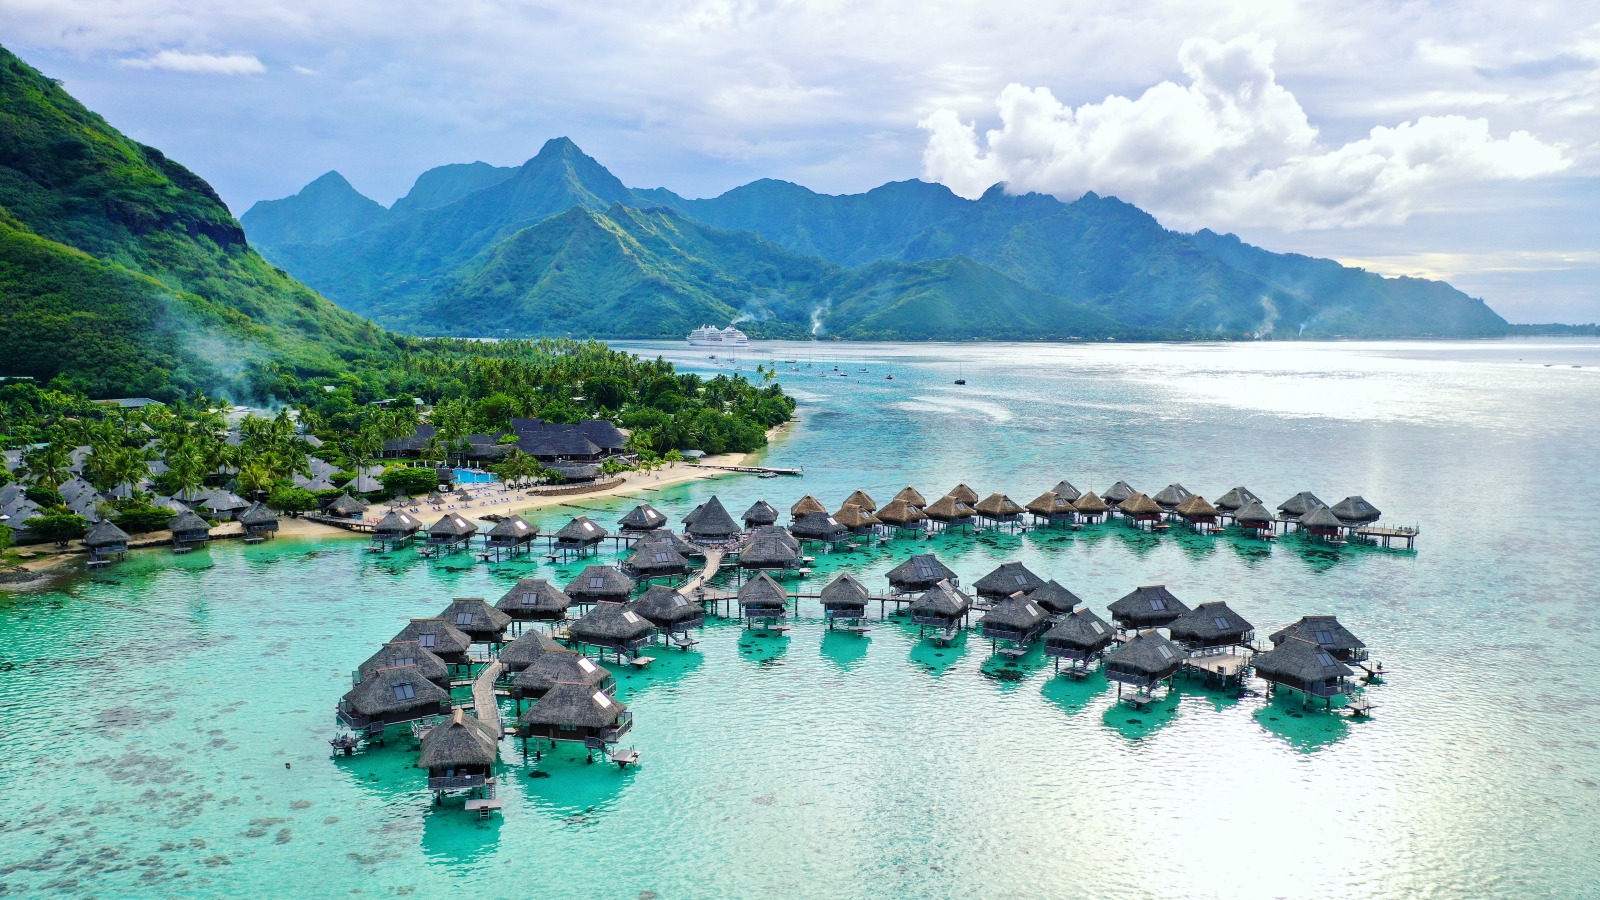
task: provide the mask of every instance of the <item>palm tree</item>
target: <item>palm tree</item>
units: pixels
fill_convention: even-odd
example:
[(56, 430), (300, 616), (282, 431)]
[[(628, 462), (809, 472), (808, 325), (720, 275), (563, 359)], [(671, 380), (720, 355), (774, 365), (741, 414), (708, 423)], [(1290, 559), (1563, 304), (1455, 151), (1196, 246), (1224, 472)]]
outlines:
[(26, 451), (23, 456), (23, 464), (29, 479), (36, 485), (54, 490), (71, 477), (71, 448), (62, 440), (56, 439), (42, 446)]

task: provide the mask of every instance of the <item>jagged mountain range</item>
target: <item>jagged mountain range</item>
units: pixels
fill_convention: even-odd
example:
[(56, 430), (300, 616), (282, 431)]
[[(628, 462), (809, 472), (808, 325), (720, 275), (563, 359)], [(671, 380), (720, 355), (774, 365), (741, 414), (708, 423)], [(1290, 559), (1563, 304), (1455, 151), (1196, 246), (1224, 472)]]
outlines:
[(1380, 276), (1327, 260), (1265, 251), (1226, 234), (1173, 232), (1133, 205), (1091, 193), (1068, 203), (1040, 194), (1011, 195), (999, 184), (976, 200), (962, 199), (941, 185), (903, 180), (857, 195), (825, 195), (782, 181), (760, 180), (709, 199), (687, 199), (665, 189), (631, 189), (567, 138), (557, 138), (519, 168), (453, 164), (424, 172), (408, 195), (388, 209), (362, 195), (337, 173), (326, 174), (292, 197), (256, 204), (240, 219), (251, 241), (267, 257), (338, 304), (396, 329), (424, 334), (678, 337), (698, 324), (737, 321), (755, 336), (903, 340), (1125, 338), (1461, 336), (1503, 334), (1507, 324), (1484, 303), (1441, 282)]

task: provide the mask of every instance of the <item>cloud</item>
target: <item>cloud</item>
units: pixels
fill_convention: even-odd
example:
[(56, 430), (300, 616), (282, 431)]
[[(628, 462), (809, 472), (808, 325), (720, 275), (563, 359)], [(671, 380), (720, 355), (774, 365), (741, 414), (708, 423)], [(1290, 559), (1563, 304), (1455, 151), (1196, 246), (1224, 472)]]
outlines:
[(1180, 225), (1269, 226), (1288, 230), (1401, 223), (1440, 189), (1472, 182), (1528, 178), (1560, 171), (1572, 164), (1562, 149), (1521, 130), (1496, 139), (1485, 119), (1455, 115), (1425, 116), (1394, 126), (1374, 126), (1366, 137), (1333, 147), (1325, 146), (1295, 96), (1275, 79), (1273, 42), (1249, 33), (1224, 43), (1201, 37), (1184, 41), (1177, 56), (1188, 84), (1162, 81), (1135, 99), (1114, 95), (1073, 109), (1057, 100), (1048, 88), (1011, 84), (1001, 91), (997, 103), (1001, 127), (979, 135), (951, 109), (939, 109), (918, 123), (929, 133), (923, 159), (924, 175), (970, 198), (1001, 181), (1014, 193), (1038, 191), (1070, 199), (1090, 190), (1120, 196)]
[(237, 54), (221, 55), (198, 53), (189, 53), (173, 50), (164, 50), (147, 57), (120, 59), (120, 64), (126, 67), (142, 69), (158, 69), (189, 73), (232, 75), (252, 75), (265, 73), (266, 68), (259, 59), (252, 55)]

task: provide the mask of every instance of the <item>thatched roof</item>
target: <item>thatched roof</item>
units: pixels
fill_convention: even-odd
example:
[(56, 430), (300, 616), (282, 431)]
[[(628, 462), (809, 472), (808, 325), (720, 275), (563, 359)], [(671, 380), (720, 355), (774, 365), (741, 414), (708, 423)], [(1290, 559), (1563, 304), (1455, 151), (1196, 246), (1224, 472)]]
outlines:
[(126, 545), (129, 540), (129, 535), (108, 519), (103, 519), (89, 528), (83, 539), (84, 545), (92, 549), (113, 546)]
[(201, 532), (209, 534), (210, 526), (193, 511), (185, 511), (171, 518), (168, 525), (168, 530), (174, 533), (196, 533)]
[(1135, 516), (1158, 515), (1162, 513), (1161, 507), (1150, 498), (1142, 493), (1135, 493), (1134, 495), (1118, 504), (1118, 508), (1124, 515)]
[(793, 521), (789, 527), (791, 534), (798, 538), (810, 540), (837, 540), (843, 536), (846, 529), (825, 511), (808, 512)]
[(421, 522), (407, 513), (397, 510), (392, 510), (381, 519), (374, 528), (375, 534), (388, 534), (407, 535), (414, 534), (422, 528)]
[(1331, 512), (1342, 522), (1348, 525), (1354, 525), (1365, 524), (1377, 521), (1381, 516), (1381, 512), (1374, 506), (1359, 495), (1347, 497), (1331, 507)]
[(1187, 656), (1188, 652), (1154, 630), (1140, 634), (1106, 655), (1105, 659), (1107, 666), (1123, 671), (1133, 672), (1152, 678), (1164, 677), (1176, 670)]
[(832, 516), (836, 522), (847, 529), (856, 530), (868, 528), (880, 524), (880, 520), (868, 510), (851, 503), (847, 503)]
[(1147, 625), (1162, 625), (1189, 611), (1188, 607), (1163, 585), (1140, 586), (1107, 607), (1116, 620), (1136, 626)]
[(1301, 638), (1312, 641), (1330, 650), (1342, 653), (1366, 648), (1364, 643), (1338, 621), (1336, 616), (1328, 615), (1303, 616), (1296, 622), (1272, 634), (1269, 638), (1275, 645), (1291, 638)]
[(500, 662), (513, 673), (520, 672), (531, 665), (544, 654), (552, 652), (569, 652), (553, 638), (546, 633), (535, 629), (530, 629), (502, 649), (498, 657)]
[(922, 511), (926, 518), (944, 522), (950, 522), (970, 518), (976, 515), (976, 511), (968, 504), (948, 495), (931, 504)]
[(246, 527), (257, 529), (277, 530), (279, 520), (276, 514), (263, 503), (258, 502), (252, 504), (235, 518)]
[(368, 674), (342, 698), (341, 705), (359, 715), (370, 718), (398, 712), (428, 709), (436, 710), (451, 699), (449, 693), (428, 680), (416, 666), (378, 669)]
[(211, 492), (201, 504), (204, 508), (216, 513), (224, 513), (248, 508), (251, 504), (232, 492), (220, 488)]
[(644, 503), (636, 506), (621, 518), (618, 523), (624, 530), (643, 531), (654, 530), (667, 524), (668, 518), (648, 503)]
[(974, 505), (974, 509), (980, 514), (989, 518), (1002, 518), (1020, 515), (1025, 511), (1022, 507), (1003, 494), (995, 493), (980, 501)]
[(684, 624), (704, 619), (704, 611), (679, 592), (663, 585), (654, 585), (630, 605), (632, 609), (658, 627), (671, 630)]
[(1336, 529), (1344, 527), (1343, 523), (1335, 516), (1329, 508), (1324, 505), (1319, 505), (1300, 516), (1298, 521), (1299, 527), (1310, 529)]
[(998, 601), (979, 621), (980, 626), (991, 625), (1011, 630), (1028, 631), (1039, 627), (1047, 620), (1047, 613), (1042, 607), (1025, 597), (1013, 597)]
[(1063, 515), (1077, 512), (1071, 501), (1053, 491), (1047, 491), (1026, 505), (1026, 510), (1040, 516)]
[(654, 624), (622, 603), (602, 601), (596, 604), (594, 609), (569, 625), (568, 632), (574, 640), (585, 643), (601, 644), (633, 641), (648, 637), (656, 631)]
[(788, 601), (787, 591), (768, 575), (764, 572), (740, 587), (737, 597), (741, 607), (746, 609), (755, 608), (765, 609), (770, 608), (786, 608)]
[(954, 618), (965, 614), (971, 606), (971, 599), (947, 580), (941, 580), (923, 593), (910, 604), (910, 613), (914, 616), (936, 616), (946, 618)]
[(1051, 613), (1056, 614), (1069, 613), (1082, 603), (1081, 599), (1065, 587), (1053, 580), (1049, 580), (1029, 593), (1028, 597)]
[(633, 546), (638, 547), (653, 545), (667, 546), (687, 559), (704, 558), (705, 550), (686, 540), (681, 536), (672, 532), (663, 530), (651, 533), (643, 537)]
[(1089, 608), (1081, 608), (1066, 616), (1043, 635), (1047, 645), (1063, 646), (1087, 652), (1104, 647), (1113, 639), (1113, 628)]
[(1179, 642), (1190, 641), (1205, 643), (1212, 643), (1222, 640), (1242, 640), (1244, 635), (1254, 630), (1253, 626), (1223, 601), (1213, 601), (1200, 604), (1168, 624), (1169, 633), (1172, 639)]
[(976, 504), (981, 496), (974, 489), (964, 483), (960, 483), (945, 495), (945, 496), (960, 503), (966, 504), (970, 506)]
[(436, 682), (447, 680), (450, 675), (448, 666), (433, 653), (423, 648), (416, 641), (388, 642), (358, 667), (358, 676), (364, 680), (372, 673), (382, 669), (412, 667), (421, 678)]
[(505, 612), (490, 605), (482, 598), (456, 598), (440, 613), (439, 618), (464, 632), (483, 631), (502, 631), (511, 623), (511, 617)]
[(936, 558), (935, 554), (928, 553), (913, 556), (889, 571), (886, 576), (892, 587), (911, 589), (925, 589), (945, 580), (952, 580), (956, 578), (955, 573)]
[(1274, 517), (1262, 504), (1259, 500), (1251, 500), (1234, 512), (1234, 520), (1241, 525), (1262, 526), (1268, 526), (1274, 521)]
[(747, 568), (783, 568), (799, 560), (800, 555), (797, 549), (775, 537), (765, 536), (753, 539), (741, 551), (739, 557), (739, 566)]
[(583, 728), (607, 728), (615, 725), (626, 706), (594, 686), (567, 682), (561, 682), (550, 687), (518, 721), (530, 725), (573, 726)]
[(854, 505), (865, 511), (871, 512), (877, 510), (877, 505), (873, 499), (866, 493), (862, 490), (858, 489), (851, 494), (843, 503), (849, 505)]
[(1306, 514), (1318, 506), (1325, 505), (1314, 494), (1308, 491), (1304, 491), (1297, 494), (1277, 507), (1278, 511), (1288, 518), (1294, 518)]
[(730, 536), (739, 532), (740, 528), (717, 497), (713, 496), (698, 508), (691, 521), (686, 520), (688, 533), (695, 538), (718, 538)]
[(751, 531), (751, 539), (772, 538), (778, 540), (797, 551), (800, 549), (800, 542), (785, 527), (774, 525), (770, 526), (759, 526)]
[(1175, 508), (1176, 513), (1184, 518), (1214, 517), (1219, 514), (1218, 509), (1199, 495), (1191, 495)]
[[(605, 685), (614, 678), (608, 669), (576, 651), (561, 648), (553, 649), (539, 655), (527, 666), (519, 672), (513, 682), (514, 687), (524, 695), (538, 697), (561, 683), (579, 684), (591, 687)], [(520, 721), (527, 721), (526, 711)]]
[(1255, 655), (1251, 661), (1256, 675), (1274, 682), (1316, 683), (1353, 674), (1350, 668), (1333, 657), (1327, 650), (1314, 641), (1298, 637), (1288, 637), (1269, 651)]
[(589, 565), (565, 587), (565, 591), (571, 598), (606, 599), (625, 599), (631, 594), (636, 584), (616, 567), (609, 565)]
[(492, 540), (501, 542), (510, 541), (522, 542), (536, 538), (539, 533), (538, 528), (525, 520), (520, 515), (512, 514), (506, 516), (494, 525), (487, 533), (487, 537)]
[(428, 528), (428, 534), (433, 537), (450, 538), (470, 537), (475, 534), (477, 530), (475, 524), (459, 514), (451, 512), (444, 515), (436, 522)]
[(630, 554), (626, 561), (626, 566), (636, 572), (647, 574), (657, 573), (670, 574), (686, 572), (690, 565), (688, 559), (674, 549), (669, 542), (662, 541), (641, 544)]
[(1092, 491), (1083, 494), (1072, 502), (1078, 513), (1091, 515), (1107, 513), (1110, 508), (1109, 504)]
[(570, 607), (572, 600), (564, 591), (544, 579), (520, 579), (500, 600), (496, 605), (501, 610), (510, 613), (539, 614), (560, 614)]
[(331, 516), (342, 517), (353, 517), (362, 515), (368, 507), (365, 503), (356, 499), (346, 492), (333, 500), (324, 508), (324, 512)]
[(418, 767), (432, 770), (471, 766), (491, 766), (497, 760), (499, 737), (492, 726), (457, 708), (449, 720), (435, 726), (422, 738)]
[(413, 619), (390, 641), (395, 642), (416, 641), (422, 647), (442, 657), (447, 655), (464, 654), (469, 650), (472, 640), (468, 635), (442, 619)]
[(577, 516), (571, 520), (556, 533), (555, 537), (558, 542), (584, 544), (597, 542), (608, 536), (608, 531), (586, 516)]
[(822, 607), (865, 607), (870, 597), (868, 589), (849, 573), (840, 573), (822, 588), (819, 596)]
[(742, 519), (747, 527), (771, 525), (777, 522), (779, 514), (776, 508), (764, 499), (756, 501), (743, 515)]
[(1031, 592), (1043, 586), (1046, 582), (1021, 563), (1012, 561), (1004, 563), (974, 583), (972, 587), (979, 595), (988, 596), (1007, 597), (1020, 591), (1026, 593)]
[(1216, 500), (1214, 504), (1218, 509), (1230, 511), (1239, 509), (1253, 501), (1259, 502), (1259, 498), (1247, 488), (1242, 486), (1238, 486), (1231, 489)]
[(808, 514), (818, 512), (827, 513), (826, 507), (810, 494), (806, 494), (791, 507), (791, 516), (797, 519)]
[(894, 496), (893, 500), (902, 501), (919, 509), (926, 506), (927, 502), (923, 496), (917, 490), (908, 485)]
[(1062, 480), (1050, 491), (1066, 499), (1070, 502), (1075, 502), (1083, 493), (1066, 480)]
[(876, 517), (885, 524), (896, 526), (905, 526), (928, 518), (920, 508), (898, 497), (874, 513)]
[(1178, 483), (1172, 483), (1154, 495), (1151, 499), (1164, 509), (1173, 509), (1181, 503), (1195, 495)]
[(1100, 496), (1110, 505), (1117, 505), (1140, 492), (1134, 489), (1124, 481), (1118, 481)]

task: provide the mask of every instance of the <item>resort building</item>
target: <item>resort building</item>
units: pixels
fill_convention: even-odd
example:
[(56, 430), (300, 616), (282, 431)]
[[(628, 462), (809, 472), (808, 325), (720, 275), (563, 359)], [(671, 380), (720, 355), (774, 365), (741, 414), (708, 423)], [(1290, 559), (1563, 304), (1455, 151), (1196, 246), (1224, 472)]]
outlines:
[(636, 586), (634, 581), (626, 576), (616, 567), (608, 565), (589, 565), (565, 587), (565, 592), (572, 602), (581, 606), (606, 602), (623, 604), (630, 598)]
[(1178, 483), (1172, 483), (1150, 498), (1165, 512), (1170, 513), (1175, 512), (1178, 506), (1195, 495)]
[(1270, 635), (1270, 639), (1275, 646), (1294, 637), (1312, 641), (1330, 653), (1335, 659), (1345, 662), (1362, 662), (1368, 658), (1368, 652), (1365, 644), (1339, 622), (1336, 616), (1328, 615), (1304, 616), (1295, 623)]
[(651, 541), (639, 543), (625, 561), (623, 567), (628, 577), (637, 581), (647, 582), (657, 578), (674, 578), (686, 575), (690, 568), (689, 560), (672, 548), (671, 541)]
[(1110, 605), (1109, 610), (1119, 628), (1130, 631), (1135, 631), (1166, 626), (1181, 615), (1189, 611), (1188, 607), (1163, 585), (1153, 585), (1140, 587)]
[(1219, 652), (1237, 647), (1248, 647), (1254, 636), (1253, 626), (1223, 601), (1213, 601), (1200, 604), (1168, 623), (1168, 633), (1171, 640), (1193, 653)]
[(572, 600), (564, 591), (544, 579), (521, 579), (496, 603), (496, 608), (518, 621), (540, 621), (557, 622), (565, 619)]
[(1124, 520), (1133, 522), (1136, 526), (1146, 530), (1152, 528), (1163, 519), (1163, 509), (1149, 497), (1141, 493), (1137, 493), (1116, 505)]
[(498, 660), (509, 674), (514, 675), (525, 670), (545, 654), (555, 652), (565, 653), (570, 652), (544, 631), (530, 630), (502, 648), (498, 656)]
[(426, 619), (412, 619), (390, 642), (415, 642), (422, 648), (432, 653), (447, 665), (456, 666), (466, 666), (470, 664), (469, 652), (472, 642), (470, 636), (439, 618)]
[(1218, 509), (1200, 495), (1191, 495), (1176, 506), (1174, 512), (1182, 521), (1195, 531), (1202, 533), (1210, 533), (1215, 530), (1220, 513)]
[(1083, 602), (1072, 592), (1052, 579), (1033, 589), (1026, 597), (1039, 605), (1052, 617), (1068, 616)]
[(1048, 616), (1040, 606), (1024, 596), (1014, 596), (998, 601), (978, 622), (984, 636), (992, 641), (1010, 641), (1020, 648), (1034, 641), (1049, 625)]
[(1071, 501), (1053, 491), (1047, 491), (1026, 505), (1027, 511), (1033, 515), (1036, 523), (1053, 526), (1074, 523), (1076, 519), (1076, 509)]
[(1299, 692), (1307, 697), (1324, 699), (1330, 707), (1332, 699), (1349, 693), (1352, 687), (1348, 679), (1354, 672), (1314, 641), (1298, 637), (1289, 637), (1275, 645), (1274, 649), (1256, 655), (1251, 662), (1255, 673), (1275, 687)]
[(279, 521), (277, 515), (263, 503), (253, 503), (237, 516), (237, 521), (241, 524), (245, 542), (250, 543), (258, 543), (273, 537), (279, 529)]
[(1091, 610), (1083, 608), (1061, 618), (1044, 634), (1044, 653), (1054, 658), (1056, 672), (1060, 671), (1061, 660), (1067, 660), (1069, 672), (1081, 674), (1088, 671), (1092, 661), (1098, 658), (1111, 643), (1114, 635), (1113, 629)]
[(1234, 522), (1242, 531), (1251, 536), (1264, 539), (1272, 537), (1275, 527), (1275, 519), (1259, 500), (1250, 500), (1231, 514)]
[(742, 521), (747, 529), (763, 526), (775, 525), (779, 515), (777, 509), (764, 499), (759, 499), (743, 514)]
[(436, 805), (445, 793), (456, 791), (470, 791), (481, 794), (491, 794), (494, 782), (492, 770), (498, 758), (499, 735), (493, 726), (460, 709), (454, 709), (449, 719), (429, 729), (422, 739), (417, 766), (428, 771), (428, 788), (434, 795)]
[(656, 626), (624, 604), (615, 602), (600, 602), (587, 614), (571, 623), (568, 628), (568, 635), (573, 642), (615, 652), (619, 656), (636, 654), (638, 649), (650, 643), (656, 632)]
[(703, 627), (705, 622), (705, 610), (697, 604), (691, 602), (682, 594), (664, 585), (652, 585), (641, 597), (630, 604), (630, 608), (646, 619), (664, 635), (685, 634), (691, 629)]
[(1280, 521), (1287, 523), (1292, 523), (1296, 521), (1302, 516), (1316, 508), (1325, 504), (1312, 493), (1307, 491), (1298, 493), (1277, 507)]
[(1062, 480), (1055, 485), (1050, 492), (1055, 494), (1075, 505), (1077, 500), (1083, 496), (1083, 492), (1080, 491), (1068, 481)]
[(847, 529), (826, 512), (826, 510), (809, 512), (795, 519), (789, 527), (791, 534), (800, 541), (810, 541), (831, 544), (845, 540), (847, 536)]
[(439, 618), (455, 627), (476, 643), (500, 644), (505, 642), (506, 631), (512, 618), (506, 613), (490, 605), (483, 598), (456, 598), (440, 613)]
[(581, 555), (592, 550), (609, 535), (605, 529), (585, 516), (579, 516), (572, 519), (553, 536), (555, 549), (563, 554), (570, 553)]
[(790, 512), (791, 518), (797, 520), (806, 515), (814, 513), (827, 513), (826, 507), (810, 494), (806, 494), (792, 506)]
[(391, 509), (374, 527), (371, 540), (373, 549), (385, 551), (403, 546), (411, 541), (422, 528), (421, 522), (409, 514), (397, 509)]
[(971, 527), (975, 522), (978, 513), (971, 505), (947, 494), (921, 511), (928, 521), (937, 523), (939, 530), (946, 530), (963, 527)]
[(911, 486), (906, 486), (891, 499), (894, 501), (900, 501), (917, 509), (921, 509), (927, 506), (927, 502), (921, 493)]
[(1245, 507), (1252, 502), (1259, 504), (1261, 499), (1247, 488), (1242, 486), (1236, 486), (1214, 501), (1214, 506), (1225, 516), (1231, 516), (1237, 511)]
[(580, 683), (562, 682), (554, 685), (540, 697), (534, 705), (519, 717), (519, 737), (581, 743), (592, 749), (601, 749), (620, 740), (632, 727), (632, 715), (624, 704), (597, 687)]
[(943, 582), (958, 583), (957, 576), (932, 553), (915, 555), (889, 571), (887, 577), (892, 593), (902, 594), (925, 591)]
[(669, 521), (667, 517), (648, 503), (644, 503), (636, 506), (620, 519), (618, 524), (624, 533), (633, 533), (652, 532), (665, 526)]
[(382, 669), (414, 669), (417, 676), (446, 691), (451, 688), (451, 674), (448, 666), (436, 656), (423, 648), (416, 641), (388, 642), (358, 667), (353, 677), (353, 684), (359, 685), (361, 681)]
[(833, 517), (834, 521), (844, 528), (849, 535), (870, 535), (881, 523), (872, 512), (851, 503), (845, 503)]
[(83, 543), (89, 551), (89, 558), (86, 564), (91, 568), (109, 564), (112, 558), (124, 555), (128, 552), (129, 535), (108, 519), (103, 519), (89, 528), (83, 539)]
[(337, 518), (360, 519), (369, 507), (346, 492), (333, 500), (323, 510), (324, 514)]
[(878, 506), (872, 498), (863, 490), (858, 489), (846, 498), (843, 505), (853, 505), (869, 513), (875, 512)]
[(539, 535), (538, 528), (516, 514), (508, 514), (495, 524), (485, 535), (485, 547), (495, 560), (520, 554), (528, 551)]
[(1348, 496), (1331, 507), (1331, 512), (1347, 529), (1354, 530), (1362, 526), (1377, 522), (1381, 517), (1381, 512), (1373, 505), (1360, 496)]
[(719, 498), (713, 496), (699, 506), (684, 519), (685, 528), (691, 540), (703, 543), (718, 543), (725, 542), (738, 535), (741, 529), (724, 507)]
[(609, 669), (584, 655), (570, 649), (555, 649), (539, 655), (516, 675), (511, 688), (512, 697), (517, 700), (538, 700), (558, 684), (567, 683), (578, 684), (610, 694), (615, 692), (615, 678)]
[(426, 547), (436, 553), (453, 552), (467, 548), (470, 541), (477, 533), (476, 525), (459, 514), (451, 512), (444, 515), (428, 529), (425, 541)]
[(910, 604), (909, 612), (913, 623), (919, 625), (919, 635), (928, 627), (933, 627), (948, 635), (963, 624), (971, 609), (971, 599), (948, 580), (942, 580), (935, 583)]
[(769, 576), (764, 572), (740, 587), (737, 597), (746, 626), (758, 621), (768, 623), (781, 622), (787, 618), (788, 597), (786, 590)]
[(352, 730), (363, 732), (370, 738), (380, 736), (386, 726), (450, 714), (452, 707), (450, 694), (424, 677), (416, 666), (375, 669), (341, 698), (336, 711), (339, 721)]
[(870, 595), (867, 589), (853, 576), (848, 573), (840, 573), (827, 583), (821, 591), (819, 597), (825, 619), (830, 630), (837, 621), (858, 623), (865, 618)]
[(1019, 562), (1008, 562), (1002, 564), (972, 585), (979, 597), (994, 599), (1009, 597), (1020, 592), (1029, 593), (1043, 586), (1046, 582)]
[(775, 536), (764, 535), (753, 539), (740, 550), (737, 562), (738, 567), (742, 570), (767, 570), (780, 571), (800, 568), (803, 559), (795, 547)]
[(173, 549), (175, 553), (184, 553), (206, 543), (210, 538), (210, 526), (194, 512), (185, 511), (171, 518), (168, 527), (172, 535)]
[(1182, 665), (1186, 652), (1156, 631), (1147, 631), (1124, 643), (1104, 656), (1107, 678), (1119, 683), (1119, 698), (1121, 694), (1121, 685), (1132, 686), (1138, 694), (1149, 695), (1158, 684), (1171, 678)]
[(1119, 481), (1100, 495), (1103, 500), (1112, 508), (1120, 507), (1120, 504), (1139, 493), (1124, 481)]
[(1024, 508), (1017, 504), (1004, 494), (996, 493), (974, 504), (973, 508), (980, 518), (996, 526), (1018, 524), (1025, 512)]
[(1072, 502), (1078, 517), (1085, 523), (1093, 524), (1101, 522), (1109, 515), (1110, 505), (1092, 491), (1083, 494)]

